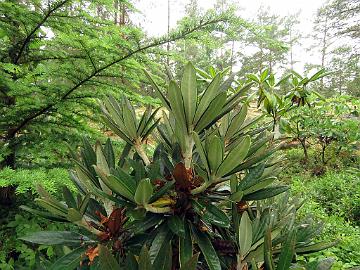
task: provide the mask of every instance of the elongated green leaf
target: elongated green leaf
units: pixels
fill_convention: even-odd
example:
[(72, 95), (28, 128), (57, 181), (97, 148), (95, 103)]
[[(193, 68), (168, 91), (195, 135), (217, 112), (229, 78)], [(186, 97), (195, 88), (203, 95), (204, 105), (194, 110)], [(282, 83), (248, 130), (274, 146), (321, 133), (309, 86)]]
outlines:
[(168, 219), (168, 225), (172, 232), (180, 237), (184, 238), (185, 236), (185, 221), (178, 216), (174, 215)]
[(197, 99), (197, 91), (196, 72), (192, 64), (189, 62), (185, 67), (185, 68), (181, 82), (181, 91), (184, 104), (185, 116), (186, 116), (187, 126), (190, 126), (193, 122), (194, 117), (196, 109)]
[(130, 231), (135, 234), (139, 234), (143, 232), (144, 232), (150, 228), (159, 224), (162, 219), (163, 218), (159, 215), (154, 214), (152, 215), (147, 214), (146, 219), (138, 221), (131, 222), (126, 228)]
[[(149, 131), (151, 128), (151, 124), (152, 122), (155, 118), (160, 108), (160, 107), (156, 109), (150, 116), (145, 123), (143, 130), (142, 128), (141, 130), (139, 126), (139, 129), (138, 134), (142, 135), (140, 136), (144, 136), (144, 134), (149, 133)], [(157, 121), (159, 120), (155, 121), (155, 122), (159, 122)]]
[(213, 204), (207, 204), (203, 202), (192, 200), (192, 204), (195, 212), (199, 214), (200, 218), (207, 222), (221, 227), (225, 227), (226, 228), (230, 226), (230, 222), (229, 219), (225, 213)]
[(206, 149), (210, 167), (211, 171), (212, 172), (216, 172), (217, 169), (221, 163), (223, 159), (224, 151), (223, 143), (221, 139), (217, 136), (212, 136), (209, 141), (207, 145), (207, 149)]
[(99, 268), (102, 270), (121, 270), (121, 269), (118, 263), (114, 257), (110, 252), (107, 247), (103, 245), (99, 245)]
[(166, 182), (160, 189), (153, 194), (149, 201), (149, 203), (153, 203), (154, 202), (160, 198), (164, 195), (172, 188), (175, 183), (174, 179), (173, 181)]
[(82, 258), (82, 256), (85, 252), (87, 248), (82, 246), (75, 249), (71, 251), (65, 255), (61, 257), (53, 264), (48, 268), (46, 269), (51, 270), (65, 270), (74, 269), (80, 265), (80, 262)]
[(231, 195), (229, 198), (231, 201), (235, 202), (239, 202), (242, 198), (244, 196), (244, 192), (240, 190), (232, 194)]
[[(232, 82), (233, 83), (236, 73), (233, 73), (229, 75), (227, 79), (223, 82), (221, 84), (219, 88), (219, 92), (224, 92), (228, 91), (231, 86)], [(223, 76), (222, 74), (221, 76)]]
[(262, 163), (251, 169), (250, 170), (246, 175), (240, 182), (238, 186), (238, 190), (243, 190), (247, 189), (252, 186), (256, 184), (260, 179), (264, 171), (265, 167), (265, 163)]
[(325, 69), (323, 68), (321, 69), (311, 76), (308, 81), (310, 81), (308, 82), (314, 81), (324, 76), (320, 76), (324, 73), (325, 73)]
[(215, 76), (215, 77), (204, 92), (201, 98), (195, 114), (194, 123), (197, 123), (200, 118), (206, 110), (210, 104), (213, 99), (217, 96), (219, 92), (220, 80), (220, 76), (219, 74)]
[(135, 191), (121, 179), (113, 175), (106, 175), (102, 172), (100, 168), (96, 167), (95, 168), (95, 169), (97, 173), (105, 184), (107, 186), (111, 189), (110, 190), (124, 197), (129, 200), (134, 201), (134, 197)]
[(245, 256), (249, 251), (251, 247), (252, 243), (252, 223), (249, 217), (247, 212), (245, 211), (242, 215), (240, 222), (239, 231), (239, 237), (240, 253), (242, 257), (246, 257)]
[(112, 121), (107, 117), (105, 116), (103, 116), (101, 117), (106, 126), (108, 126), (112, 131), (129, 144), (132, 145), (134, 144), (132, 140), (132, 139), (129, 138), (127, 134), (126, 134)]
[(69, 189), (65, 186), (63, 186), (63, 196), (65, 200), (68, 207), (75, 208), (77, 207), (76, 202), (73, 195)]
[(181, 91), (177, 85), (175, 81), (170, 81), (169, 85), (168, 96), (171, 108), (171, 112), (172, 112), (177, 122), (175, 127), (177, 127), (181, 129), (183, 133), (187, 133), (187, 128), (185, 115), (183, 99)]
[(295, 230), (291, 230), (288, 235), (286, 241), (281, 250), (281, 252), (277, 266), (277, 270), (287, 270), (289, 269), (294, 255), (295, 249), (296, 236), (296, 232)]
[(131, 191), (131, 193), (135, 194), (137, 183), (134, 176), (129, 175), (124, 169), (118, 167), (116, 170), (111, 168), (110, 173), (119, 179), (124, 183), (124, 185), (128, 186)]
[(184, 265), (192, 258), (193, 254), (193, 245), (191, 235), (188, 224), (185, 224), (184, 227), (185, 232), (184, 236), (186, 236), (183, 238), (179, 237), (179, 254), (180, 266), (182, 267)]
[(226, 92), (222, 92), (219, 94), (213, 99), (208, 107), (199, 120), (196, 124), (195, 129), (195, 131), (199, 133), (220, 114), (224, 104), (225, 104), (226, 100)]
[(26, 236), (18, 238), (24, 241), (33, 243), (37, 244), (52, 245), (59, 245), (78, 246), (82, 244), (83, 243), (91, 243), (95, 242), (91, 240), (87, 237), (83, 235), (79, 234), (75, 232), (65, 231), (39, 231), (41, 232), (36, 232)]
[(66, 213), (67, 209), (67, 207), (63, 204), (58, 201), (48, 192), (40, 185), (37, 186), (37, 191), (43, 200), (47, 202), (60, 211), (64, 213)]
[(297, 254), (302, 254), (311, 253), (319, 251), (335, 246), (338, 242), (339, 241), (334, 241), (336, 242), (324, 243), (323, 242), (310, 245), (303, 247), (299, 247), (295, 250)]
[(244, 195), (250, 194), (260, 190), (272, 184), (277, 178), (275, 177), (267, 177), (269, 178), (261, 179), (260, 182), (243, 191), (244, 193)]
[(67, 209), (65, 210), (60, 209), (55, 205), (50, 202), (47, 201), (43, 199), (36, 198), (34, 201), (40, 206), (45, 209), (49, 211), (51, 214), (56, 215), (62, 217), (66, 217), (67, 215)]
[(246, 94), (245, 93), (255, 84), (252, 82), (247, 84), (246, 84), (234, 94), (230, 97), (229, 97), (224, 105), (223, 110), (224, 111), (230, 111), (235, 106), (239, 103), (239, 99)]
[(158, 119), (151, 125), (150, 126), (145, 132), (146, 133), (142, 134), (142, 141), (144, 141), (151, 133), (157, 126), (161, 119), (160, 118)]
[(163, 259), (163, 255), (161, 252), (162, 247), (170, 242), (172, 235), (169, 229), (166, 225), (167, 224), (162, 224), (157, 231), (157, 233), (154, 239), (151, 244), (149, 251), (149, 255), (152, 263), (160, 256), (162, 260)]
[(202, 143), (197, 133), (195, 132), (194, 131), (193, 136), (194, 140), (197, 152), (198, 152), (201, 160), (208, 174), (210, 174), (210, 170), (208, 162), (206, 153)]
[(193, 229), (193, 235), (196, 242), (200, 248), (201, 251), (205, 259), (210, 270), (221, 270), (221, 266), (219, 258), (209, 238), (206, 234), (199, 231), (194, 228)]
[(78, 210), (71, 208), (68, 209), (67, 219), (72, 222), (74, 223), (79, 221), (81, 220), (83, 216)]
[(197, 268), (199, 253), (194, 254), (187, 262), (186, 262), (181, 266), (180, 270), (196, 270)]
[(234, 169), (224, 176), (228, 176), (235, 173), (245, 169), (249, 168), (253, 165), (258, 163), (264, 160), (271, 155), (278, 150), (277, 149), (275, 146), (274, 148), (266, 149), (260, 153), (248, 159), (244, 162), (242, 163)]
[(145, 74), (154, 88), (158, 96), (162, 102), (164, 106), (168, 108), (170, 111), (170, 105), (169, 101), (162, 92), (158, 86), (153, 79), (150, 73), (148, 73), (145, 69), (143, 70)]
[(264, 238), (264, 256), (265, 268), (271, 270), (272, 270), (275, 268), (273, 260), (272, 249), (272, 241), (271, 230), (269, 227), (266, 231)]
[(144, 113), (142, 115), (140, 119), (139, 126), (138, 124), (137, 134), (141, 135), (146, 127), (150, 122), (150, 121), (148, 122), (151, 112), (151, 107), (152, 106), (148, 105), (147, 106)]
[(147, 247), (144, 245), (141, 250), (138, 261), (139, 270), (153, 270), (153, 268), (151, 262), (150, 255)]
[(260, 149), (268, 142), (272, 139), (273, 135), (268, 135), (270, 136), (264, 136), (266, 137), (259, 139), (261, 140), (255, 140), (255, 141), (251, 146), (248, 152), (248, 154), (247, 156), (249, 157), (254, 154)]
[(245, 105), (243, 105), (239, 113), (233, 117), (226, 133), (226, 138), (229, 139), (240, 129), (246, 117), (247, 113), (247, 106)]
[(124, 270), (126, 269), (127, 270), (139, 270), (138, 268), (138, 264), (136, 258), (133, 254), (130, 253), (126, 255), (125, 263), (125, 267)]
[(41, 211), (27, 207), (28, 206), (21, 205), (23, 206), (20, 206), (21, 209), (27, 211), (32, 214), (40, 216), (50, 220), (63, 222), (68, 220), (66, 218), (58, 216), (54, 214), (47, 212)]
[(273, 197), (288, 190), (290, 188), (287, 186), (275, 186), (273, 187), (269, 187), (250, 194), (244, 196), (243, 199), (248, 201), (249, 200), (262, 200), (268, 198)]
[(160, 253), (155, 260), (153, 264), (153, 269), (160, 270), (171, 270), (172, 268), (172, 250), (171, 241), (167, 241), (161, 248)]
[(139, 183), (136, 190), (134, 198), (135, 202), (139, 205), (146, 205), (149, 201), (153, 193), (153, 187), (149, 179), (142, 179)]
[(127, 99), (125, 99), (126, 108), (123, 111), (123, 113), (124, 123), (127, 129), (129, 136), (130, 134), (131, 139), (135, 139), (138, 137), (137, 130), (137, 121), (134, 116), (132, 112), (133, 108)]
[(250, 140), (250, 136), (246, 136), (242, 141), (238, 143), (238, 145), (233, 148), (228, 154), (221, 164), (217, 171), (216, 175), (221, 176), (223, 176), (227, 174), (239, 165), (243, 160), (246, 156), (250, 147), (251, 142)]
[(110, 138), (108, 138), (105, 145), (104, 150), (104, 152), (109, 168), (114, 168), (115, 166), (115, 156), (113, 148), (111, 142)]

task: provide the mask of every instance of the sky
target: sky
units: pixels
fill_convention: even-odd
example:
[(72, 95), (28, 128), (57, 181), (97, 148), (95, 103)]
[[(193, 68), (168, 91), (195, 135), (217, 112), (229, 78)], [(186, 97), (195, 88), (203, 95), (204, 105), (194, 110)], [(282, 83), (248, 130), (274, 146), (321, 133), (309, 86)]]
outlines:
[[(239, 0), (238, 5), (243, 8), (239, 11), (239, 15), (246, 19), (251, 19), (255, 17), (256, 13), (260, 6), (269, 7), (272, 13), (283, 16), (294, 14), (300, 11), (299, 20), (300, 21), (299, 30), (302, 34), (307, 35), (311, 33), (312, 27), (312, 22), (315, 17), (317, 9), (323, 5), (326, 0), (243, 0)], [(167, 4), (168, 0), (135, 0), (135, 6), (140, 13), (136, 15), (135, 22), (141, 25), (150, 36), (159, 36), (165, 34), (167, 31)], [(303, 49), (308, 46), (310, 41), (308, 40), (303, 40), (301, 45), (294, 49), (294, 57), (299, 61), (294, 68), (302, 72), (305, 62), (318, 63), (319, 61), (316, 56), (311, 55)], [(170, 27), (176, 27), (176, 22), (184, 16), (185, 8), (186, 4), (191, 0), (170, 0), (170, 16), (171, 14)], [(212, 8), (216, 1), (217, 0), (198, 0), (200, 7), (204, 9)]]

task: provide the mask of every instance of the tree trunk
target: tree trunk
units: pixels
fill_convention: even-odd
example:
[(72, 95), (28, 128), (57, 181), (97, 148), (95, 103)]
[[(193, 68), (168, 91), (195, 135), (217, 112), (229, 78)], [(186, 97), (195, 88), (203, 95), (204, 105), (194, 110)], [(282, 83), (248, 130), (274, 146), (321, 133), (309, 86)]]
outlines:
[[(11, 169), (15, 169), (16, 165), (16, 151), (14, 143), (15, 135), (16, 134), (11, 134), (11, 136), (7, 136), (5, 139), (5, 143), (9, 145), (10, 153), (5, 156), (3, 161), (0, 162), (0, 170), (6, 167), (10, 167)], [(14, 202), (15, 196), (14, 198), (16, 186), (8, 186), (6, 187), (0, 187), (0, 205), (2, 206), (6, 205), (10, 205)]]
[[(168, 0), (167, 6), (168, 10), (166, 11), (168, 11), (167, 22), (167, 35), (169, 39), (170, 33), (170, 0)], [(167, 57), (166, 59), (168, 68), (170, 65), (170, 61), (169, 57), (170, 49), (170, 42), (168, 42), (167, 45)]]
[(304, 139), (299, 139), (300, 142), (302, 146), (304, 155), (304, 161), (307, 162), (308, 160), (308, 154), (306, 144), (306, 140)]
[(325, 144), (323, 145), (322, 146), (322, 151), (321, 155), (322, 163), (325, 165), (326, 164), (325, 157), (326, 144)]

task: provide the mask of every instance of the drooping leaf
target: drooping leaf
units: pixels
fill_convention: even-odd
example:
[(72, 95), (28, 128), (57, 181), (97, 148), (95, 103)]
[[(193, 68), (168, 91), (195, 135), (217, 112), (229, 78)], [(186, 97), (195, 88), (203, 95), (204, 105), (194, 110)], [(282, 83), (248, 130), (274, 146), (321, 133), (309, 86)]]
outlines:
[(155, 82), (152, 77), (151, 74), (144, 69), (145, 70), (143, 70), (145, 74), (150, 81), (156, 92), (161, 101), (162, 101), (163, 105), (169, 109), (170, 109), (170, 104), (168, 100), (162, 92), (159, 87)]
[(199, 253), (194, 254), (187, 262), (186, 262), (181, 266), (180, 270), (196, 270), (197, 268)]
[(182, 238), (186, 237), (185, 236), (185, 221), (178, 216), (176, 215), (172, 215), (168, 220), (168, 225), (172, 232)]
[(78, 246), (82, 244), (83, 243), (93, 243), (94, 241), (85, 236), (75, 232), (65, 231), (39, 231), (41, 232), (36, 232), (29, 235), (18, 238), (24, 241), (33, 243), (37, 244), (50, 245), (59, 245)]
[(184, 265), (192, 258), (193, 254), (193, 245), (190, 231), (189, 226), (188, 224), (185, 224), (184, 227), (185, 234), (183, 235), (186, 237), (182, 238), (180, 236), (179, 241), (179, 254), (180, 266), (182, 266)]
[(82, 256), (86, 250), (86, 247), (81, 246), (73, 250), (61, 257), (52, 264), (48, 269), (51, 270), (65, 270), (74, 269), (79, 266), (82, 258)]
[(141, 250), (139, 257), (138, 262), (139, 269), (144, 270), (153, 270), (153, 268), (151, 262), (150, 256), (148, 248), (144, 245)]
[(230, 226), (230, 221), (226, 214), (220, 209), (216, 206), (212, 204), (205, 203), (200, 201), (192, 200), (192, 204), (195, 212), (197, 212), (201, 219), (202, 219), (208, 223), (210, 223), (221, 227), (225, 227), (226, 228)]
[(99, 245), (99, 266), (101, 270), (121, 270), (121, 269), (118, 263), (107, 247), (103, 245)]
[(163, 225), (159, 227), (158, 231), (154, 239), (151, 244), (149, 251), (149, 255), (152, 263), (158, 258), (163, 259), (163, 255), (161, 251), (164, 245), (168, 245), (172, 237), (172, 235), (169, 229), (166, 225), (163, 224)]
[(204, 233), (194, 228), (192, 230), (195, 241), (198, 245), (205, 259), (210, 270), (221, 270), (221, 266), (219, 258), (208, 236)]
[(249, 251), (251, 247), (252, 243), (252, 223), (246, 210), (242, 215), (241, 217), (239, 229), (239, 237), (240, 253), (243, 258)]

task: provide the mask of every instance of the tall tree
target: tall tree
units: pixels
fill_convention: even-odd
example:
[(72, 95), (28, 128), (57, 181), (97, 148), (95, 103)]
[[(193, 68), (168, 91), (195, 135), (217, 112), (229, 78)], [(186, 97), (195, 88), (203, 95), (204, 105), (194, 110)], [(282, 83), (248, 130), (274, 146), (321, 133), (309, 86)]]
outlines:
[[(177, 40), (199, 29), (224, 20), (224, 18), (208, 17), (186, 29), (181, 29), (169, 37), (150, 40), (145, 37), (141, 30), (130, 24), (123, 24), (119, 27), (114, 24), (114, 1), (79, 1), (61, 0), (43, 2), (35, 0), (24, 3), (9, 0), (0, 2), (0, 21), (1, 25), (0, 38), (0, 83), (1, 101), (0, 138), (2, 159), (1, 166), (16, 167), (16, 155), (22, 149), (39, 145), (48, 139), (50, 149), (57, 150), (56, 142), (60, 139), (67, 140), (66, 135), (75, 135), (81, 133), (81, 129), (87, 126), (94, 114), (88, 109), (96, 107), (94, 98), (111, 93), (122, 92), (137, 98), (129, 89), (135, 89), (140, 87), (145, 78), (139, 70), (144, 67), (148, 69), (157, 65), (143, 52), (166, 43), (170, 40)], [(97, 15), (100, 6), (101, 13)]]
[(336, 35), (344, 37), (348, 37), (352, 39), (354, 45), (353, 50), (358, 54), (360, 53), (359, 51), (360, 47), (359, 43), (360, 39), (360, 2), (356, 0), (333, 0), (329, 5), (329, 11), (332, 16), (333, 27), (336, 31)]
[(220, 0), (216, 1), (213, 9), (205, 11), (200, 8), (196, 0), (190, 0), (186, 7), (186, 16), (178, 22), (178, 27), (182, 27), (185, 25), (197, 20), (203, 16), (208, 16), (211, 14), (227, 14), (230, 18), (226, 25), (217, 25), (210, 31), (199, 31), (185, 39), (178, 41), (173, 49), (173, 53), (180, 65), (188, 60), (196, 63), (197, 67), (207, 69), (210, 65), (220, 69), (232, 66), (236, 60), (235, 55), (234, 47), (233, 45), (235, 41), (241, 40), (241, 34), (248, 28), (250, 24), (236, 14), (238, 8), (235, 1), (228, 1)]
[(359, 73), (359, 55), (358, 38), (360, 37), (359, 22), (360, 17), (356, 11), (360, 11), (360, 5), (358, 1), (346, 0), (334, 0), (324, 4), (317, 12), (314, 24), (312, 39), (314, 41), (309, 50), (319, 56), (319, 63), (306, 65), (308, 68), (319, 67), (327, 69), (333, 73), (326, 78), (322, 78), (319, 87), (319, 91), (326, 95), (332, 95), (335, 93), (341, 93), (349, 92), (348, 86), (355, 87), (350, 82), (357, 82), (356, 78)]
[(254, 53), (243, 55), (243, 59), (241, 73), (244, 74), (250, 72), (261, 71), (268, 69), (271, 71), (275, 69), (285, 69), (287, 64), (286, 55), (288, 51), (287, 38), (289, 29), (285, 28), (285, 18), (270, 13), (268, 8), (262, 7), (258, 10), (256, 20), (252, 22), (256, 25), (249, 33), (246, 39), (246, 45), (253, 48)]
[(294, 70), (294, 65), (297, 61), (298, 62), (295, 58), (294, 53), (294, 48), (295, 46), (300, 44), (300, 39), (301, 41), (302, 36), (300, 32), (297, 27), (300, 22), (299, 19), (299, 13), (300, 15), (299, 11), (298, 13), (291, 15), (287, 16), (284, 20), (284, 27), (286, 31), (287, 39), (286, 37), (286, 42), (289, 49), (288, 50), (288, 55), (289, 59), (288, 60), (290, 70)]

